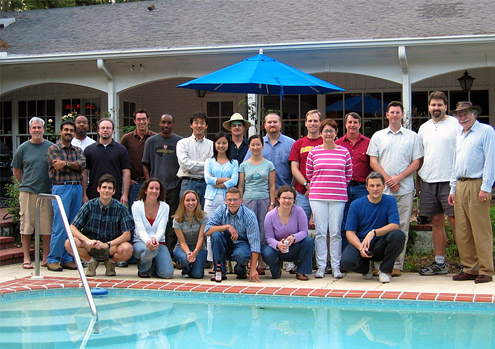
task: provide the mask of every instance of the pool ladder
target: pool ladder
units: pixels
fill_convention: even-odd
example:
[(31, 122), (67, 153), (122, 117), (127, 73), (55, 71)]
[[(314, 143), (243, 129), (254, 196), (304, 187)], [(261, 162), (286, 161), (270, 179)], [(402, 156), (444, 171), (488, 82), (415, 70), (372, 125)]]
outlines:
[(36, 212), (35, 235), (35, 274), (31, 279), (44, 279), (40, 274), (40, 261), (39, 252), (40, 248), (39, 244), (40, 226), (40, 205), (42, 200), (56, 200), (67, 234), (73, 253), (74, 258), (83, 286), (84, 290), (92, 315), (92, 320), (85, 337), (83, 341), (84, 346), (92, 330), (94, 325), (98, 323), (98, 314), (94, 300), (86, 276), (84, 272), (79, 254), (65, 211), (62, 201), (58, 195), (44, 194), (38, 194), (36, 202)]

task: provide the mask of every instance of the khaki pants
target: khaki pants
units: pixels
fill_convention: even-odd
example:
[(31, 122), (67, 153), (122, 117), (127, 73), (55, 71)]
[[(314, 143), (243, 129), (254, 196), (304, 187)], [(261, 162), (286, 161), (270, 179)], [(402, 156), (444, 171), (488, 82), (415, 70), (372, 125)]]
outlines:
[(458, 247), (461, 263), (464, 267), (463, 271), (470, 274), (477, 275), (479, 274), (492, 276), (494, 271), (493, 264), (493, 238), (489, 211), (490, 207), (490, 201), (480, 202), (478, 195), (480, 191), (482, 179), (477, 180), (457, 181), (456, 187), (454, 211), (455, 209), (456, 242)]

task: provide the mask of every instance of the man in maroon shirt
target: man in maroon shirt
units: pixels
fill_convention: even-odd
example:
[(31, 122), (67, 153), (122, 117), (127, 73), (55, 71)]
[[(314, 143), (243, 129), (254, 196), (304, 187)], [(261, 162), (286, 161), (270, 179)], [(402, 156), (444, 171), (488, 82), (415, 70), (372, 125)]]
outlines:
[(321, 114), (317, 109), (307, 111), (305, 125), (308, 131), (308, 135), (298, 140), (293, 144), (289, 157), (289, 161), (291, 161), (291, 171), (294, 177), (297, 191), (296, 204), (304, 209), (309, 221), (311, 214), (311, 210), (308, 198), (306, 195), (308, 193), (309, 183), (306, 177), (306, 165), (307, 157), (312, 148), (322, 144), (322, 138), (320, 134), (319, 129), (321, 122)]
[(348, 149), (352, 159), (353, 167), (353, 172), (352, 179), (347, 188), (348, 200), (345, 206), (343, 219), (342, 222), (342, 250), (349, 244), (346, 238), (345, 224), (350, 204), (357, 199), (368, 194), (366, 187), (366, 178), (372, 171), (370, 166), (369, 157), (366, 153), (370, 142), (370, 138), (364, 136), (360, 133), (361, 125), (361, 118), (359, 114), (354, 112), (350, 112), (345, 117), (345, 122), (346, 134), (342, 137), (335, 141), (335, 143)]

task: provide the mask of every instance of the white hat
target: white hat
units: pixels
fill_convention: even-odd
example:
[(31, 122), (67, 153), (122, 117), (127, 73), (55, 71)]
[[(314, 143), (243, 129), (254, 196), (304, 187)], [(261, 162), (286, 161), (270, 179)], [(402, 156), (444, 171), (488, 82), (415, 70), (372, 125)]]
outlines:
[(236, 121), (240, 121), (244, 122), (244, 126), (248, 129), (251, 125), (252, 124), (248, 121), (244, 119), (242, 115), (238, 113), (234, 113), (228, 121), (223, 122), (223, 126), (226, 130), (231, 131), (231, 122)]

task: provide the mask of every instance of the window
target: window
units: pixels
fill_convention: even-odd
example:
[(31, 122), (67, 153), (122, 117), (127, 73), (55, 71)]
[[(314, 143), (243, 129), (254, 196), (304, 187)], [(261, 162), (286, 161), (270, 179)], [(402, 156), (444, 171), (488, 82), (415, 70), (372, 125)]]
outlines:
[(47, 128), (46, 134), (55, 134), (55, 100), (31, 100), (27, 101), (18, 101), (19, 126), (19, 130), (17, 138), (18, 144), (20, 144), (29, 139), (29, 121), (31, 118), (36, 116), (44, 120)]
[(97, 124), (100, 118), (102, 117), (101, 112), (101, 98), (76, 98), (72, 99), (62, 99), (62, 115), (66, 115), (72, 112), (77, 112), (77, 114), (87, 116), (89, 123), (89, 128), (88, 135), (95, 135), (97, 132)]
[(234, 112), (234, 103), (231, 101), (211, 101), (206, 103), (206, 113), (208, 117), (208, 130), (207, 137), (211, 139), (220, 131), (224, 130), (222, 126), (222, 122), (229, 120)]
[(135, 113), (136, 109), (136, 104), (137, 103), (124, 101), (123, 104), (123, 125), (124, 127), (135, 126), (135, 125), (133, 121), (133, 114)]

